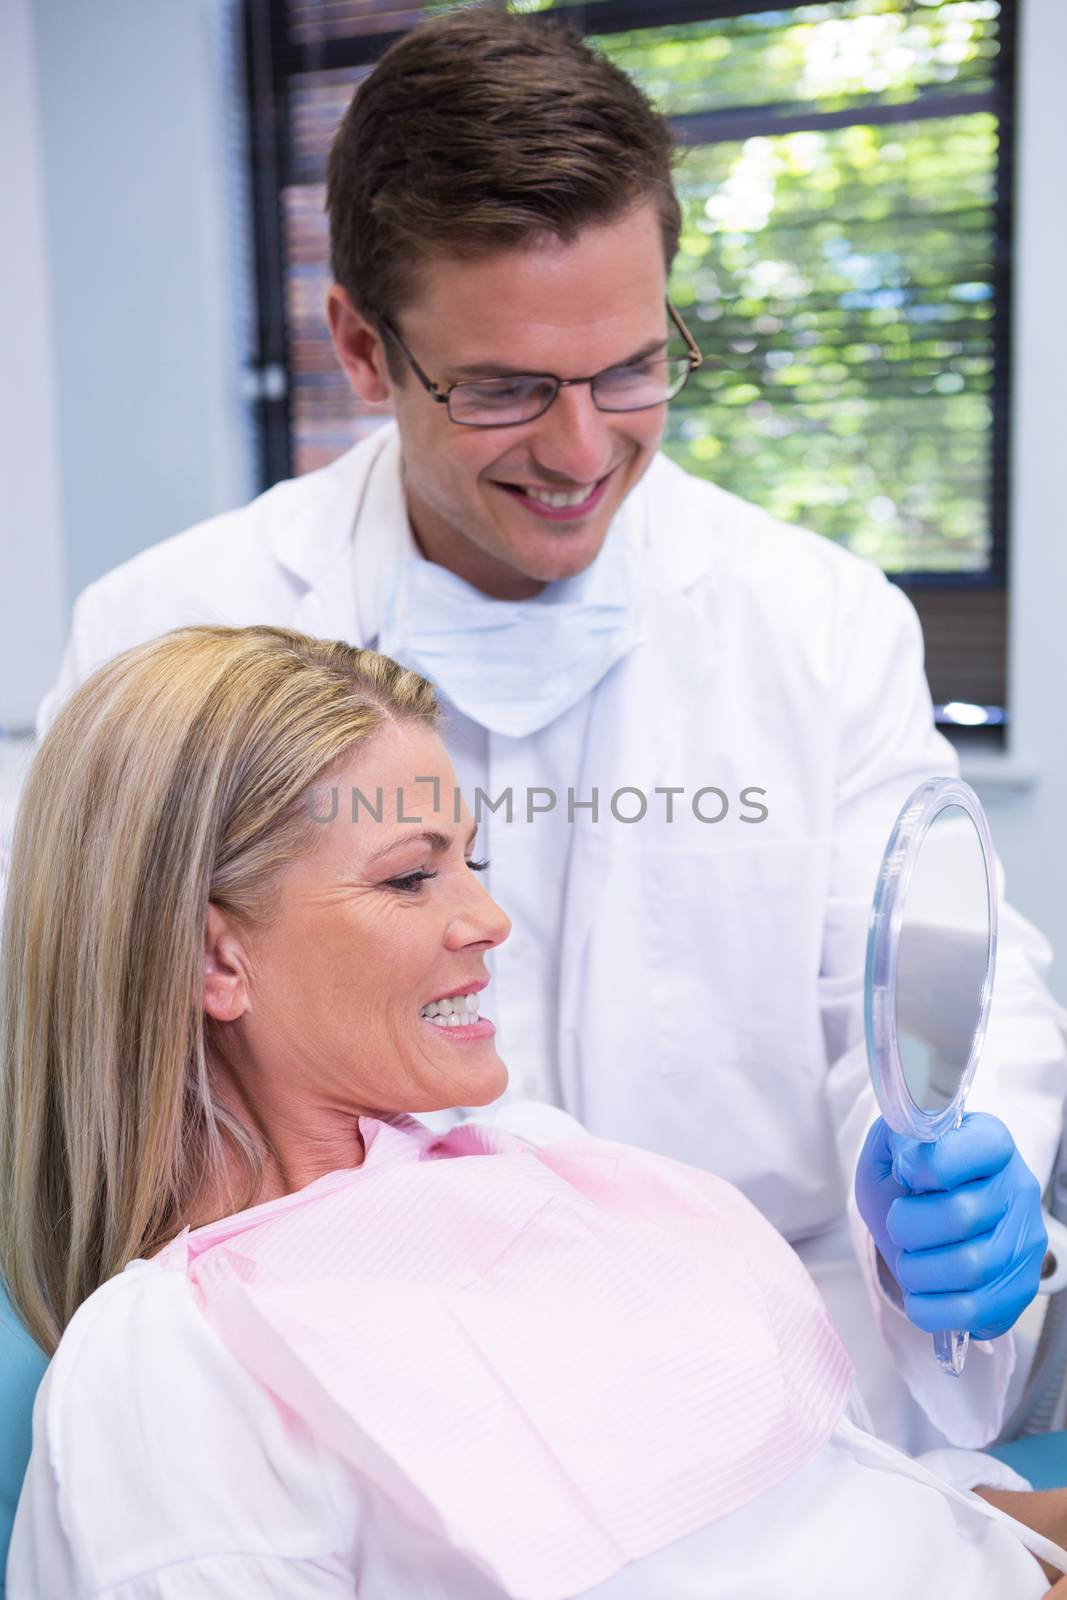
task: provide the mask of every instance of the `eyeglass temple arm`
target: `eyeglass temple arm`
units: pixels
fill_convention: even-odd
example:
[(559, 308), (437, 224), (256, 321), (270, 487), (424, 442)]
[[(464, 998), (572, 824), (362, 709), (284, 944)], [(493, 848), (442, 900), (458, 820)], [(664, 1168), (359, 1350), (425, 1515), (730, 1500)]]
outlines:
[(703, 364), (704, 358), (700, 349), (685, 323), (680, 314), (668, 298), (666, 302), (668, 313), (673, 323), (685, 342), (691, 363), (691, 370), (695, 370)]
[(426, 374), (399, 335), (389, 322), (382, 318), (380, 322), (381, 327), (393, 340), (399, 348), (411, 369), (428, 394), (438, 403), (448, 404), (450, 390), (443, 390)]

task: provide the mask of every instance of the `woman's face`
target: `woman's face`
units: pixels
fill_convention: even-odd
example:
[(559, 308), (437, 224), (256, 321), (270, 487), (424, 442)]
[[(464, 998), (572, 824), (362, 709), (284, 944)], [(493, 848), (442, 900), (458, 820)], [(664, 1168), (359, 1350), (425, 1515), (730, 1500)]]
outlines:
[[(205, 1009), (226, 1025), (220, 1037), (226, 1062), (236, 1069), (244, 1099), (277, 1146), (280, 1127), (328, 1146), (358, 1113), (416, 1112), (490, 1102), (504, 1091), (508, 1074), (496, 1051), (493, 1026), (482, 1010), (486, 952), (506, 939), (511, 925), (477, 876), (472, 818), (462, 801), (456, 822), (456, 778), (440, 737), (421, 724), (388, 724), (361, 746), (353, 761), (315, 786), (313, 812), (319, 821), (313, 851), (286, 868), (280, 880), (276, 909), (269, 926), (246, 936), (229, 928), (214, 909), (209, 922)], [(361, 801), (353, 821), (353, 790), (375, 807), (381, 790), (380, 822)], [(472, 1019), (455, 1025), (446, 1013)]]

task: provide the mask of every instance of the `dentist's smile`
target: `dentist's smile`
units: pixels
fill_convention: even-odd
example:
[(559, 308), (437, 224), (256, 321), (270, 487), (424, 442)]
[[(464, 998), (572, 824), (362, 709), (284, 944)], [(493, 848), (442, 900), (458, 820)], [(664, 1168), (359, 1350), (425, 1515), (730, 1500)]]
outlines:
[(505, 492), (532, 515), (552, 521), (578, 520), (588, 515), (597, 508), (616, 469), (608, 473), (591, 486), (569, 491), (499, 482), (493, 485)]

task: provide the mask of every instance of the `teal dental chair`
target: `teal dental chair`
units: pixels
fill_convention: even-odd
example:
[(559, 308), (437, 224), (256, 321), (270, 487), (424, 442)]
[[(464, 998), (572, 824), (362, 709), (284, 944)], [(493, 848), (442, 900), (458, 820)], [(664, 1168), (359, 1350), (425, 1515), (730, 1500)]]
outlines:
[(0, 1286), (0, 1600), (5, 1594), (4, 1572), (14, 1515), (31, 1447), (32, 1413), (34, 1398), (47, 1364), (47, 1358), (25, 1331)]

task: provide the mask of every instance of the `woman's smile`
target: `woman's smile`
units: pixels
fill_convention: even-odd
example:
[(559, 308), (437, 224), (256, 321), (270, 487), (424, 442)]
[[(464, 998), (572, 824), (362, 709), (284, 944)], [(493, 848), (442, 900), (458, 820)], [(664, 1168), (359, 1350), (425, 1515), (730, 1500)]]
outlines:
[(451, 1043), (461, 1043), (476, 1039), (492, 1037), (495, 1033), (495, 1026), (489, 1018), (482, 1016), (478, 997), (488, 980), (482, 979), (476, 983), (442, 994), (421, 1007), (419, 1016), (438, 1033), (446, 1034)]

